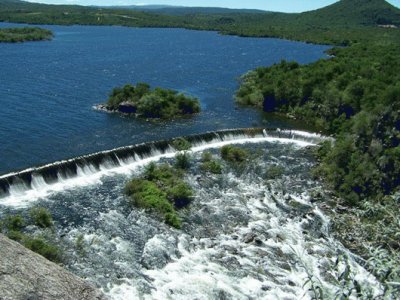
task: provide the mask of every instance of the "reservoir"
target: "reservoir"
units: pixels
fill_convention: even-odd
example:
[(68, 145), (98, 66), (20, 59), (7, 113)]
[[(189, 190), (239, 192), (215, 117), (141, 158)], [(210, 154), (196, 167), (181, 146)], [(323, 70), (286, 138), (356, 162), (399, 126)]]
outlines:
[[(235, 106), (233, 97), (241, 75), (259, 66), (267, 66), (279, 62), (283, 59), (304, 64), (326, 57), (324, 52), (329, 47), (276, 39), (244, 38), (233, 36), (226, 36), (213, 32), (178, 29), (142, 29), (111, 26), (107, 27), (85, 26), (41, 26), (52, 30), (55, 36), (52, 41), (11, 44), (0, 44), (0, 174), (90, 153), (128, 145), (185, 135), (231, 128), (262, 126), (288, 128), (294, 125), (276, 119), (264, 118), (262, 113), (249, 109), (239, 109)], [(202, 113), (194, 118), (158, 124), (95, 111), (92, 106), (106, 101), (111, 90), (115, 87), (138, 82), (146, 82), (155, 87), (170, 88), (198, 97), (201, 101)], [(0, 22), (0, 27), (25, 26)]]

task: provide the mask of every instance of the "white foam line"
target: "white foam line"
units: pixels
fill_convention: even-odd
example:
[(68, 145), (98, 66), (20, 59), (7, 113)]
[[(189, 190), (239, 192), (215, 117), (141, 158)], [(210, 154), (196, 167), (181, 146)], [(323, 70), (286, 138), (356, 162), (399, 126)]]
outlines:
[[(122, 165), (107, 169), (103, 167), (100, 171), (90, 174), (86, 174), (80, 171), (81, 176), (59, 180), (57, 183), (42, 185), (40, 189), (29, 189), (19, 193), (10, 195), (1, 199), (0, 200), (0, 205), (18, 207), (24, 207), (28, 206), (33, 202), (45, 198), (51, 194), (67, 190), (75, 187), (79, 187), (97, 184), (102, 184), (101, 177), (106, 176), (111, 176), (117, 174), (124, 174), (129, 175), (139, 168), (144, 166), (151, 162), (156, 162), (163, 158), (171, 158), (175, 156), (177, 152), (172, 150), (172, 148), (166, 153), (161, 154), (161, 153)], [(250, 143), (254, 144), (266, 142), (286, 144), (294, 144), (300, 147), (313, 146), (313, 143), (297, 140), (285, 138), (267, 137), (261, 137), (234, 139), (223, 141), (217, 141), (201, 145), (195, 145), (192, 147), (190, 152), (200, 152), (209, 149), (216, 148), (220, 148), (226, 145), (233, 144), (246, 144)]]
[(286, 144), (295, 144), (301, 147), (313, 146), (317, 145), (316, 144), (304, 141), (285, 138), (265, 137), (258, 137), (254, 138), (247, 138), (232, 140), (216, 142), (208, 144), (203, 145), (195, 146), (190, 150), (193, 152), (200, 152), (209, 149), (216, 148), (220, 148), (226, 145), (233, 144), (241, 144), (254, 143), (254, 144), (266, 142)]

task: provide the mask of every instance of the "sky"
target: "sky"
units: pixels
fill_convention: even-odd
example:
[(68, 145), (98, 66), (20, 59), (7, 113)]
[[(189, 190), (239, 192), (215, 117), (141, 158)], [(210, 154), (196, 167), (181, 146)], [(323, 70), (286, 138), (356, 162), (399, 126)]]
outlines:
[[(26, 0), (32, 2), (37, 2), (51, 4), (68, 4), (91, 5), (105, 6), (112, 5), (135, 5), (158, 4), (162, 4), (184, 6), (204, 6), (217, 7), (240, 8), (246, 8), (259, 9), (271, 11), (292, 12), (299, 12), (311, 10), (327, 6), (337, 1), (333, 0), (244, 0), (167, 0)], [(400, 8), (400, 0), (389, 0), (388, 2)]]

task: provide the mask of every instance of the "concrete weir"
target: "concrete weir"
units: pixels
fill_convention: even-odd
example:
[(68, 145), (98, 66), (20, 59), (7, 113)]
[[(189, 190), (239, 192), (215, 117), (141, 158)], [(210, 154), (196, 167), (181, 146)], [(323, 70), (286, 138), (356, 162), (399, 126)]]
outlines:
[[(53, 185), (66, 182), (81, 177), (86, 177), (95, 174), (108, 171), (153, 157), (172, 156), (178, 151), (173, 146), (174, 139), (143, 143), (114, 149), (76, 157), (71, 159), (59, 161), (45, 165), (31, 168), (17, 172), (10, 173), (0, 176), (0, 205), (2, 202), (1, 198), (14, 197), (18, 197), (31, 191), (37, 191), (45, 189)], [(228, 143), (236, 144), (234, 143), (277, 142), (289, 143), (293, 142), (304, 143), (312, 145), (317, 143), (325, 138), (317, 134), (307, 132), (275, 129), (253, 128), (242, 128), (240, 129), (232, 129), (187, 136), (183, 137), (190, 142), (192, 146), (192, 151), (201, 151), (208, 148), (216, 148)]]

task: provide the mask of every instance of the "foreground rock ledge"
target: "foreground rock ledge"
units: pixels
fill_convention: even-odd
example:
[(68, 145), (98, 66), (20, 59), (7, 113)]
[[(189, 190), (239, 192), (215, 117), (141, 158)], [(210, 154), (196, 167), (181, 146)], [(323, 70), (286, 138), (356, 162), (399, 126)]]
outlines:
[(72, 274), (41, 256), (0, 234), (0, 300), (24, 300), (29, 299), (33, 300), (44, 299), (69, 299), (77, 300), (96, 299), (101, 300), (106, 299), (101, 292), (96, 289), (80, 278)]

